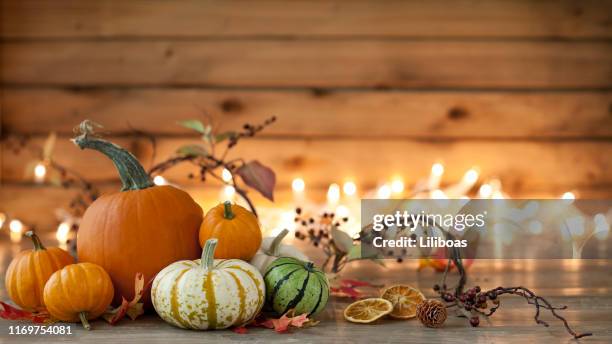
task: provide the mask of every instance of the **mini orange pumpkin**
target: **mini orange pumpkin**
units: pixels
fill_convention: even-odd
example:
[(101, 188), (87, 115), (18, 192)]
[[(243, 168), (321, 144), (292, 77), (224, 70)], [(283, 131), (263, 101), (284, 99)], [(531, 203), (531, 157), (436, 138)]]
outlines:
[(218, 259), (241, 259), (247, 261), (251, 259), (259, 249), (262, 239), (262, 235), (258, 221), (254, 214), (243, 207), (228, 201), (209, 210), (204, 219), (200, 228), (199, 237), (199, 242), (202, 247), (208, 239), (214, 238), (218, 239), (218, 242), (214, 257)]
[(19, 253), (11, 262), (7, 270), (5, 278), (5, 285), (9, 296), (14, 303), (27, 310), (34, 311), (44, 309), (43, 291), (45, 284), (51, 275), (56, 271), (69, 264), (74, 263), (74, 258), (67, 252), (57, 247), (45, 248), (36, 233), (29, 231), (24, 234), (32, 239), (34, 246), (34, 250), (26, 250)]
[(90, 263), (81, 263), (77, 264), (71, 264), (56, 272), (50, 277), (44, 288), (44, 300), (48, 311), (51, 316), (62, 321), (69, 322), (76, 322), (81, 321), (86, 330), (90, 330), (90, 326), (87, 320), (95, 319), (104, 313), (111, 303), (114, 293), (112, 281), (106, 271), (98, 265)]
[[(77, 252), (79, 261), (95, 263), (103, 267), (111, 277), (115, 288), (114, 304), (120, 304), (122, 296), (131, 300), (134, 296), (134, 276), (139, 272), (143, 274), (145, 281), (149, 281), (164, 267), (178, 260), (194, 260), (200, 256), (201, 250), (198, 244), (198, 232), (202, 219), (202, 208), (185, 192), (172, 186), (156, 186), (135, 157), (125, 149), (93, 135), (91, 122), (85, 120), (80, 127), (82, 134), (73, 140), (80, 148), (97, 150), (110, 158), (118, 170), (123, 185), (122, 192), (102, 196), (93, 202), (83, 215), (77, 237)], [(146, 305), (150, 305), (150, 288), (144, 292), (143, 299)]]

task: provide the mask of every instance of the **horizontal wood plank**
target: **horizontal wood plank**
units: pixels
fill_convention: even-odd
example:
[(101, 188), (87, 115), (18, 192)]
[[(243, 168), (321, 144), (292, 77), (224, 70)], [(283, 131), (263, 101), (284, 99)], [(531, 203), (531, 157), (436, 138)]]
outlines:
[(273, 115), (277, 115), (278, 121), (263, 132), (262, 136), (387, 138), (396, 137), (437, 139), (443, 138), (612, 138), (612, 117), (610, 111), (612, 92), (449, 92), (355, 92), (351, 91), (319, 92), (306, 90), (284, 91), (173, 89), (82, 90), (78, 91), (58, 89), (3, 89), (3, 115), (0, 119), (4, 133), (46, 134), (51, 131), (70, 134), (74, 126), (85, 117), (102, 124), (110, 133), (127, 132), (134, 129), (156, 134), (182, 135), (190, 132), (176, 124), (176, 120), (196, 118), (208, 119), (223, 130), (237, 130), (245, 123), (256, 124)]
[[(294, 177), (304, 177), (308, 185), (321, 187), (350, 178), (361, 184), (372, 188), (396, 175), (402, 175), (409, 185), (429, 175), (431, 164), (441, 160), (447, 167), (444, 182), (457, 182), (468, 169), (477, 164), (484, 178), (496, 177), (501, 179), (508, 191), (519, 193), (529, 189), (567, 190), (584, 187), (606, 186), (612, 184), (611, 165), (612, 142), (528, 142), (518, 141), (484, 142), (474, 141), (460, 142), (426, 142), (406, 140), (340, 140), (328, 139), (310, 140), (255, 139), (237, 144), (228, 157), (241, 157), (247, 160), (257, 159), (273, 168), (277, 174), (277, 182), (280, 187), (288, 187)], [(59, 138), (56, 147), (55, 159), (60, 163), (83, 174), (92, 180), (116, 180), (116, 172), (110, 161), (97, 152), (81, 151), (66, 138)], [(41, 147), (44, 139), (34, 138), (17, 155), (4, 144), (2, 174), (3, 181), (23, 181), (26, 165), (40, 156), (35, 147)], [(133, 151), (147, 167), (151, 165), (151, 148), (147, 141), (141, 138), (121, 138), (114, 141)], [(165, 138), (157, 141), (157, 161), (172, 156), (178, 147), (187, 144), (197, 143), (198, 140)], [(171, 180), (188, 182), (186, 177), (191, 172), (197, 173), (197, 169), (188, 165), (181, 165), (163, 174)]]
[(297, 37), (328, 36), (453, 37), (542, 37), (599, 38), (612, 36), (611, 23), (612, 4), (608, 1), (591, 0), (587, 1), (531, 1), (527, 0), (459, 1), (442, 0), (428, 1), (294, 1), (288, 2), (271, 0), (259, 1), (255, 7), (248, 1), (134, 1), (38, 1), (30, 0), (14, 1), (1, 1), (3, 14), (0, 28), (2, 37), (18, 38), (115, 37), (163, 37), (167, 36), (186, 37), (282, 36)]
[(353, 88), (357, 87), (380, 88), (487, 88), (516, 89), (549, 88), (554, 89), (607, 88), (612, 86), (612, 43), (604, 42), (460, 42), (393, 41), (259, 40), (233, 40), (229, 41), (165, 41), (149, 42), (83, 41), (2, 43), (0, 55), (3, 66), (2, 82), (9, 85), (104, 86), (137, 86), (147, 85), (250, 87), (290, 87)]

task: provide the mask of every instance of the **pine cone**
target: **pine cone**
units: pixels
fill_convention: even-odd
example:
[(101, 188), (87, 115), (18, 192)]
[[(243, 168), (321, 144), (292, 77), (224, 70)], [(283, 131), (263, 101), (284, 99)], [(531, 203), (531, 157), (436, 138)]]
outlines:
[(423, 325), (434, 328), (442, 327), (444, 323), (447, 318), (447, 313), (446, 306), (441, 302), (437, 300), (433, 299), (429, 299), (420, 303), (417, 307), (417, 316)]

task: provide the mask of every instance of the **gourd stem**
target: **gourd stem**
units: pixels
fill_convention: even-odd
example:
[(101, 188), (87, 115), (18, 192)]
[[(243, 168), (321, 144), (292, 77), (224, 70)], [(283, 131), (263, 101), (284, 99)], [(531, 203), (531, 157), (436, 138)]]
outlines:
[(289, 232), (287, 229), (283, 229), (274, 239), (271, 244), (268, 250), (269, 255), (274, 256), (278, 256), (279, 252), (280, 244)]
[(28, 237), (31, 238), (32, 241), (34, 246), (34, 250), (37, 251), (41, 250), (45, 250), (45, 248), (40, 239), (33, 231), (28, 231), (24, 234)]
[(227, 219), (232, 219), (236, 216), (235, 215), (232, 211), (231, 207), (232, 205), (230, 201), (225, 201), (224, 204), (224, 218)]
[[(111, 159), (118, 171), (123, 185), (121, 191), (145, 189), (154, 185), (149, 176), (135, 157), (131, 153), (119, 146), (103, 139), (92, 136), (90, 131), (85, 131), (72, 141), (82, 149), (91, 149), (96, 150), (104, 154)], [(80, 127), (85, 127), (89, 122), (83, 122)]]
[(206, 269), (210, 269), (213, 267), (214, 261), (214, 253), (218, 240), (216, 239), (208, 239), (205, 243), (202, 254), (201, 259), (201, 266)]
[(89, 331), (91, 329), (91, 325), (89, 323), (87, 319), (87, 312), (80, 312), (79, 315), (80, 320), (84, 328)]

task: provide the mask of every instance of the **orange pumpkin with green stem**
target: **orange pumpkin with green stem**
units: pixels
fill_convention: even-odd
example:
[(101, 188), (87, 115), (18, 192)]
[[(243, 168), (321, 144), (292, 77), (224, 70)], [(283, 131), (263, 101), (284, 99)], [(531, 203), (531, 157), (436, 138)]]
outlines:
[(218, 259), (240, 259), (248, 261), (252, 258), (259, 249), (262, 239), (262, 235), (258, 220), (253, 213), (241, 206), (227, 201), (209, 210), (202, 223), (199, 234), (200, 245), (203, 247), (207, 240), (213, 238), (219, 239), (215, 252), (214, 257)]
[[(118, 171), (123, 185), (121, 192), (103, 196), (94, 201), (84, 213), (77, 236), (77, 251), (79, 261), (98, 264), (106, 270), (112, 279), (115, 289), (114, 303), (121, 303), (121, 296), (132, 300), (134, 291), (134, 280), (136, 273), (143, 273), (145, 281), (149, 281), (164, 267), (178, 260), (194, 260), (200, 256), (201, 250), (198, 244), (198, 232), (202, 219), (202, 210), (187, 193), (172, 186), (156, 186), (135, 157), (123, 148), (93, 135), (91, 122), (85, 121), (80, 126), (81, 134), (73, 140), (81, 149), (91, 149), (99, 151), (111, 159)], [(143, 297), (145, 304), (150, 305), (150, 290), (145, 290)]]
[(88, 321), (99, 317), (105, 312), (111, 303), (114, 294), (112, 281), (103, 268), (98, 265), (90, 263), (81, 263), (77, 264), (71, 264), (56, 272), (50, 277), (44, 288), (44, 298), (45, 304), (50, 315), (54, 318), (67, 322), (76, 322), (81, 321), (85, 329), (89, 330), (90, 326)]
[(44, 308), (43, 292), (45, 284), (51, 275), (56, 271), (67, 265), (74, 263), (73, 257), (67, 252), (57, 247), (45, 248), (36, 234), (32, 231), (29, 231), (24, 234), (32, 239), (34, 245), (34, 249), (20, 252), (11, 262), (7, 270), (5, 278), (5, 284), (7, 292), (13, 302), (24, 309), (32, 311), (40, 310)]

